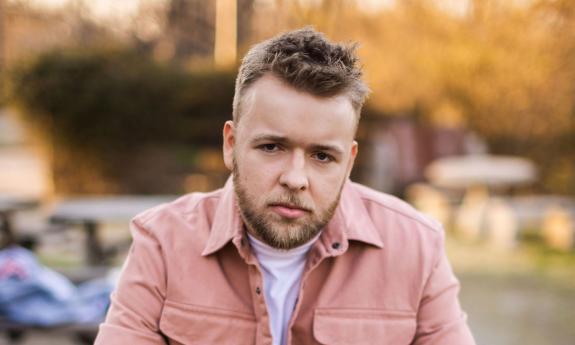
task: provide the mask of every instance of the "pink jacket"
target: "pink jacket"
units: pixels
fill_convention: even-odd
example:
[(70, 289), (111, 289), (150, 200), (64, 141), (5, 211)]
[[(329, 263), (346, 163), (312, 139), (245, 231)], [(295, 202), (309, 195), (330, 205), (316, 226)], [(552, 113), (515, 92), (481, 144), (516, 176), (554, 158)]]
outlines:
[[(347, 181), (335, 214), (309, 253), (297, 304), (290, 322), (289, 344), (311, 344), (470, 345), (475, 344), (457, 299), (459, 285), (446, 258), (443, 245), (444, 235), (440, 225), (429, 220), (400, 200)], [(133, 244), (105, 322), (101, 325), (96, 344), (103, 345), (202, 344), (272, 344), (268, 315), (262, 288), (263, 279), (256, 259), (250, 249), (237, 208), (232, 184), (229, 180), (224, 188), (208, 194), (195, 193), (139, 214), (132, 222)]]

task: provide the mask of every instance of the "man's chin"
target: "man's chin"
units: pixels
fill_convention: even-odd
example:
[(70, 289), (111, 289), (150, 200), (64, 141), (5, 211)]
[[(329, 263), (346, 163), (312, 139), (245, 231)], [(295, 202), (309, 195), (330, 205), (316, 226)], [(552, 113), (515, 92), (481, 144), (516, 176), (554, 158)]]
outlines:
[(281, 222), (269, 222), (266, 230), (265, 228), (265, 233), (261, 233), (264, 229), (255, 229), (258, 236), (261, 239), (270, 246), (281, 249), (291, 249), (301, 245), (307, 242), (317, 234), (310, 234), (309, 229), (305, 229), (305, 227), (300, 224)]
[(314, 237), (307, 238), (303, 238), (296, 240), (295, 240), (291, 238), (277, 238), (273, 241), (271, 243), (267, 241), (264, 240), (267, 244), (274, 248), (284, 250), (288, 250), (296, 248), (301, 246), (307, 243), (313, 238), (316, 236), (312, 236)]
[(305, 219), (299, 218), (291, 218), (279, 216), (276, 217), (273, 217), (275, 218), (268, 223), (272, 225), (272, 226), (276, 226), (283, 227), (281, 226), (294, 227), (299, 227), (304, 225), (305, 224), (309, 223), (309, 220), (306, 216)]

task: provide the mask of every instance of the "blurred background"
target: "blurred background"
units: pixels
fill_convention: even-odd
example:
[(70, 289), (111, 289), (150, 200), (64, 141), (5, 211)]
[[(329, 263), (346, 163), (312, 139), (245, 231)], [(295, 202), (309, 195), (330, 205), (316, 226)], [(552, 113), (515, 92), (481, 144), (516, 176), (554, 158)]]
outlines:
[[(230, 118), (235, 75), (239, 61), (252, 44), (287, 30), (311, 25), (336, 41), (359, 42), (358, 50), (371, 91), (358, 133), (360, 153), (351, 178), (377, 189), (399, 196), (445, 224), (448, 253), (462, 285), (461, 301), (478, 344), (501, 345), (575, 345), (575, 2), (568, 0), (123, 0), (0, 0), (0, 241), (0, 283), (19, 281), (32, 289), (0, 291), (0, 344), (89, 344), (107, 303), (106, 298), (130, 243), (127, 221), (139, 211), (189, 192), (220, 188), (228, 175), (221, 158), (221, 127)], [(65, 310), (71, 302), (82, 304), (56, 316), (51, 308)], [(29, 302), (41, 292), (43, 302)], [(16, 243), (30, 251), (14, 251)]]

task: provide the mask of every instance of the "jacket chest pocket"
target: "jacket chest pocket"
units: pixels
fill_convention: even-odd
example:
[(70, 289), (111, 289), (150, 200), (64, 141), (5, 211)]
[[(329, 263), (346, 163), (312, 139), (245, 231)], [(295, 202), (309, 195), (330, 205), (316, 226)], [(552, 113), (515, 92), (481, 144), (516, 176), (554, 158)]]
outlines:
[(376, 344), (387, 345), (409, 345), (412, 341), (415, 334), (416, 328), (415, 312), (407, 311), (395, 311), (364, 309), (333, 309), (317, 309), (314, 316), (313, 333), (315, 340), (321, 344), (330, 345), (342, 345), (346, 344), (363, 345), (372, 345)]
[(255, 344), (256, 328), (256, 322), (252, 314), (247, 313), (186, 304), (166, 300), (164, 306), (160, 320), (159, 330), (169, 339), (169, 344), (178, 345), (207, 345), (211, 344), (226, 345), (250, 345)]

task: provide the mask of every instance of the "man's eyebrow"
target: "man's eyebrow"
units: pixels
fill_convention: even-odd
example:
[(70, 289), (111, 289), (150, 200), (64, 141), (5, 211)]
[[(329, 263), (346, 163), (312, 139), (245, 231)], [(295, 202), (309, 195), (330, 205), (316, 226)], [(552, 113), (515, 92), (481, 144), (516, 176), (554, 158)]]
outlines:
[(250, 142), (254, 143), (264, 141), (269, 141), (281, 143), (289, 143), (290, 141), (286, 137), (274, 135), (266, 134), (262, 134), (264, 135), (259, 135), (251, 139)]
[[(255, 137), (249, 141), (252, 143), (255, 143), (264, 141), (268, 141), (276, 143), (287, 145), (293, 144), (293, 142), (287, 138), (282, 136), (266, 134), (264, 134)], [(343, 149), (338, 146), (334, 145), (320, 144), (312, 144), (308, 147), (314, 151), (327, 151), (332, 152), (335, 154), (343, 155), (344, 152)]]
[(314, 144), (315, 145), (311, 145), (312, 150), (315, 151), (326, 151), (331, 152), (338, 155), (343, 155), (343, 150), (341, 149), (337, 146), (332, 145)]

